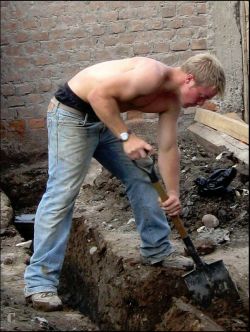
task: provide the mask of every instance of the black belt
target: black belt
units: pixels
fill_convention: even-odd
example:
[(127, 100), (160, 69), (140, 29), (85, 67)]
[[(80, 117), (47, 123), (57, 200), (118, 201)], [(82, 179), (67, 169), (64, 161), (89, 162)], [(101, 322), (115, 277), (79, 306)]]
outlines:
[[(99, 122), (101, 121), (94, 112), (94, 110), (92, 114), (84, 111), (85, 110), (81, 111), (76, 109), (68, 106), (60, 102), (54, 97), (51, 100), (51, 104), (52, 104), (56, 107), (58, 107), (64, 110), (78, 115), (87, 117), (86, 121), (93, 122)], [(52, 110), (51, 109), (51, 106), (49, 106), (48, 111)]]

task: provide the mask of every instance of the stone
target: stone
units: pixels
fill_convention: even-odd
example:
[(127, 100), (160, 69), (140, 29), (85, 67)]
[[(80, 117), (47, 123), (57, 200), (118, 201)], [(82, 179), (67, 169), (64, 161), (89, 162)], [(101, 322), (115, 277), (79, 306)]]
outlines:
[(10, 201), (6, 194), (1, 190), (0, 189), (1, 201), (1, 206), (0, 213), (1, 211), (0, 225), (1, 233), (4, 233), (6, 229), (11, 223), (14, 215), (12, 206)]
[(202, 223), (208, 228), (215, 228), (219, 225), (219, 221), (217, 217), (211, 214), (207, 214), (202, 217)]

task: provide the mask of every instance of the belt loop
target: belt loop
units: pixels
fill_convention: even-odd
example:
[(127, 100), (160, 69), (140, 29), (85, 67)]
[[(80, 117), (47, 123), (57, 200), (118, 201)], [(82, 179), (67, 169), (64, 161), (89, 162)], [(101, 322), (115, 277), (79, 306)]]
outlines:
[(88, 119), (88, 115), (90, 114), (86, 113), (84, 118), (84, 122), (83, 125), (85, 125)]

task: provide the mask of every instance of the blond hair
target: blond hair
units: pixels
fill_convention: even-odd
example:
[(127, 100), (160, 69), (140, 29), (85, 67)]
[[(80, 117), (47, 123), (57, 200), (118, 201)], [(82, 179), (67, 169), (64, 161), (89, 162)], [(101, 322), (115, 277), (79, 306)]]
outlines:
[(196, 84), (209, 87), (215, 87), (217, 92), (220, 96), (223, 96), (225, 91), (226, 81), (224, 70), (221, 63), (219, 61), (214, 55), (207, 53), (199, 54), (193, 56), (188, 59), (182, 64), (181, 69), (185, 72), (193, 75), (195, 80)]

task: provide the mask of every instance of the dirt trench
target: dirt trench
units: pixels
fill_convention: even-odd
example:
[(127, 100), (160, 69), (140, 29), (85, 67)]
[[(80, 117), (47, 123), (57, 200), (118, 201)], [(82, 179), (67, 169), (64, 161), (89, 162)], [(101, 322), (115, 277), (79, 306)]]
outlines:
[[(61, 278), (59, 291), (65, 306), (63, 313), (38, 314), (48, 319), (51, 324), (38, 327), (29, 321), (36, 314), (32, 309), (27, 307), (23, 301), (21, 290), (23, 284), (22, 275), (25, 265), (23, 261), (19, 271), (15, 270), (15, 262), (7, 265), (2, 261), (2, 268), (7, 270), (2, 288), (3, 302), (2, 308), (4, 316), (17, 311), (15, 329), (24, 330), (40, 329), (55, 330), (76, 330), (165, 331), (248, 331), (248, 325), (248, 213), (248, 197), (243, 195), (235, 195), (235, 190), (242, 194), (248, 187), (248, 173), (245, 166), (238, 162), (238, 173), (232, 184), (234, 190), (226, 196), (216, 197), (200, 197), (193, 181), (199, 175), (207, 176), (217, 167), (230, 167), (237, 162), (231, 155), (225, 155), (224, 159), (217, 161), (214, 156), (192, 141), (187, 133), (182, 131), (179, 143), (183, 155), (181, 165), (181, 196), (185, 213), (183, 220), (194, 242), (198, 239), (197, 229), (202, 226), (201, 217), (206, 213), (212, 213), (219, 218), (221, 230), (229, 230), (230, 241), (224, 240), (216, 245), (215, 251), (205, 256), (205, 260), (213, 261), (222, 258), (227, 266), (240, 291), (242, 302), (235, 303), (229, 299), (215, 299), (207, 310), (193, 303), (183, 281), (182, 272), (159, 267), (146, 267), (140, 264), (139, 255), (139, 238), (130, 206), (126, 197), (123, 185), (109, 173), (95, 164), (94, 168), (100, 175), (87, 178), (77, 198), (71, 232)], [(47, 175), (47, 163), (43, 161), (35, 164), (14, 166), (3, 173), (1, 187), (6, 191), (15, 209), (15, 214), (34, 213), (45, 187)], [(2, 248), (6, 254), (16, 252), (15, 244), (22, 239), (11, 225), (7, 233), (2, 235)], [(153, 123), (151, 130), (148, 125), (146, 130), (141, 124), (133, 130), (139, 129), (146, 139), (152, 144), (152, 131), (156, 131)], [(185, 250), (179, 236), (171, 224), (172, 230), (171, 239), (182, 254)], [(18, 248), (19, 256), (24, 258), (27, 252)], [(5, 323), (4, 330), (8, 330), (9, 325)], [(13, 271), (10, 277), (9, 270)]]

